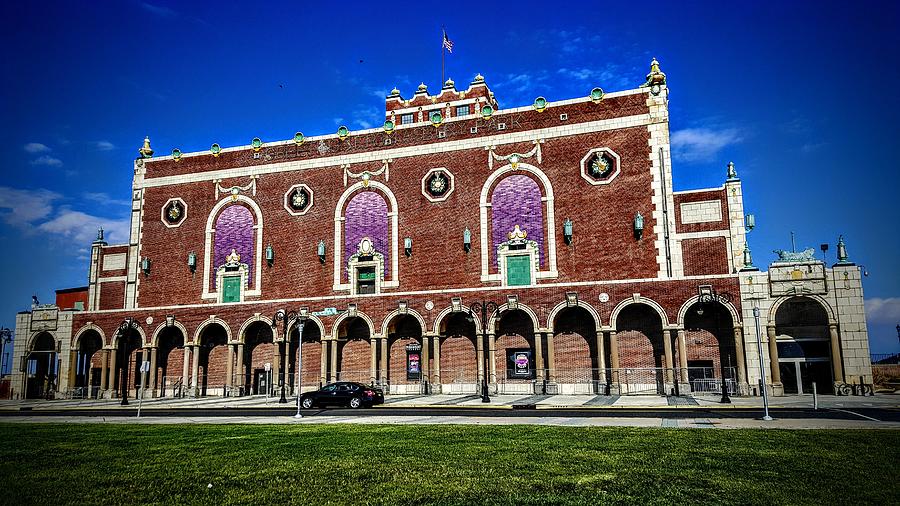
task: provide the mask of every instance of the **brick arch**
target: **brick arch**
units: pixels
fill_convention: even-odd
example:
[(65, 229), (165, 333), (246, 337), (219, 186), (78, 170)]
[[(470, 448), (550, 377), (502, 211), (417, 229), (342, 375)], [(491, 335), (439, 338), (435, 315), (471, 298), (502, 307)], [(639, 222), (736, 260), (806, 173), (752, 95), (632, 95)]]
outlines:
[[(680, 327), (684, 327), (686, 315), (693, 305), (699, 302), (699, 295), (695, 295), (684, 302), (679, 310), (676, 321)], [(735, 326), (742, 325), (742, 321), (738, 312), (733, 303), (730, 302), (726, 303), (717, 302), (722, 305), (731, 313), (732, 323)]]
[[(452, 306), (448, 306), (440, 311), (434, 319), (434, 323), (431, 331), (436, 335), (441, 335), (441, 327), (443, 324), (445, 319), (449, 318), (453, 313), (469, 313), (470, 309), (466, 306), (461, 306), (461, 310), (454, 312)], [(482, 332), (480, 318), (473, 318), (476, 333), (479, 334)]]
[[(496, 327), (498, 322), (501, 317), (502, 313), (511, 309), (508, 303), (499, 306), (497, 311), (491, 317), (488, 323), (488, 333), (495, 334), (496, 332)], [(516, 310), (521, 310), (531, 319), (534, 331), (537, 331), (541, 328), (539, 320), (535, 311), (529, 306), (518, 302)]]
[[(271, 319), (260, 314), (254, 314), (254, 315), (246, 319), (242, 324), (239, 330), (237, 338), (237, 342), (244, 343), (246, 342), (246, 332), (253, 323), (259, 322), (263, 322), (267, 324), (271, 327), (273, 323)], [(273, 329), (273, 341), (279, 340), (277, 334)], [(228, 335), (228, 342), (231, 343), (233, 338), (229, 330)]]
[[(599, 327), (599, 320), (589, 309), (580, 305), (576, 305), (562, 308), (548, 319), (548, 324), (552, 324), (554, 339), (555, 366), (557, 370), (567, 370), (567, 376), (571, 375), (575, 378), (586, 379), (591, 377), (591, 371), (599, 366), (596, 362), (597, 353), (596, 346), (596, 337)], [(569, 321), (576, 318), (579, 313), (583, 316), (582, 321)], [(560, 378), (561, 382), (566, 382), (564, 378)]]
[(106, 346), (107, 340), (106, 336), (102, 328), (92, 323), (88, 323), (79, 329), (72, 339), (72, 349), (81, 349), (81, 338), (89, 331), (94, 331), (99, 334), (101, 341), (101, 348)]
[(392, 191), (385, 185), (379, 182), (370, 180), (366, 186), (361, 180), (355, 183), (345, 190), (339, 198), (335, 207), (334, 251), (333, 270), (335, 290), (349, 290), (351, 286), (350, 282), (344, 284), (343, 275), (347, 260), (345, 256), (343, 236), (344, 236), (345, 214), (348, 201), (361, 191), (377, 191), (387, 202), (388, 230), (387, 248), (390, 254), (386, 256), (385, 267), (390, 274), (389, 278), (382, 283), (381, 287), (399, 287), (399, 262), (397, 252), (399, 248), (399, 215), (397, 201)]
[(649, 306), (654, 309), (659, 316), (664, 328), (669, 326), (668, 316), (664, 308), (657, 302), (646, 297), (640, 296), (636, 298), (633, 297), (623, 300), (614, 308), (610, 315), (610, 326), (615, 329), (618, 325), (618, 316), (624, 309), (630, 305), (637, 304), (643, 304)]
[[(159, 342), (160, 334), (167, 328), (165, 320), (156, 327), (152, 334), (151, 341), (150, 343), (151, 347), (159, 347)], [(186, 327), (182, 323), (175, 319), (173, 326), (179, 329), (182, 333), (183, 339), (187, 340), (188, 333)]]
[[(381, 335), (387, 336), (388, 334), (389, 327), (393, 319), (399, 317), (401, 314), (399, 308), (386, 315), (384, 319), (381, 330)], [(411, 316), (416, 319), (419, 323), (421, 331), (424, 334), (427, 330), (427, 326), (421, 314), (412, 309), (408, 309), (405, 314)]]
[[(229, 325), (223, 320), (219, 318), (208, 318), (198, 325), (194, 333), (191, 344), (200, 344), (200, 338), (204, 329), (210, 325), (217, 324), (223, 327), (226, 333), (227, 341), (230, 342), (233, 340), (232, 333)], [(243, 340), (243, 332), (241, 335)]]
[[(344, 312), (336, 318), (332, 325), (331, 339), (336, 340), (339, 338), (340, 327), (343, 322), (351, 317), (348, 312)], [(355, 317), (361, 318), (367, 325), (369, 329), (369, 333), (370, 337), (375, 335), (375, 328), (373, 320), (368, 315), (361, 311), (357, 311)]]

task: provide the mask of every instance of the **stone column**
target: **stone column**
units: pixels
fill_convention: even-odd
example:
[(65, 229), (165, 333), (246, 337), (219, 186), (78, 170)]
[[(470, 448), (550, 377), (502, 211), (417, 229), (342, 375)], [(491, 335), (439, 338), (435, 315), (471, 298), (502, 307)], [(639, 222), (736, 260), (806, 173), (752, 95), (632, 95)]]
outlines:
[(244, 347), (243, 343), (236, 344), (236, 353), (237, 385), (241, 390), (242, 393), (246, 394), (244, 389), (246, 378), (244, 362)]
[(199, 363), (200, 359), (201, 349), (199, 345), (195, 345), (193, 348), (193, 354), (191, 386), (194, 396), (199, 395)]
[(152, 347), (150, 354), (150, 363), (151, 361), (150, 370), (150, 384), (151, 396), (155, 397), (155, 393), (157, 386), (157, 368), (158, 356), (157, 358), (158, 351), (158, 347)]
[(116, 379), (117, 359), (119, 351), (118, 348), (112, 348), (109, 359), (110, 363), (108, 380), (109, 390), (116, 391)]
[(290, 394), (289, 383), (290, 385), (289, 359), (290, 355), (289, 350), (290, 342), (286, 339), (283, 346), (284, 354), (280, 357), (283, 364), (282, 380), (282, 384), (286, 395)]
[(742, 392), (746, 383), (747, 383), (745, 370), (746, 366), (744, 349), (743, 328), (735, 326), (734, 329), (735, 351), (737, 363), (737, 375), (738, 387)]
[(620, 382), (619, 371), (619, 356), (618, 349), (617, 332), (614, 330), (609, 332), (610, 346), (610, 363), (612, 378), (612, 382), (617, 388)]
[(432, 380), (434, 384), (440, 385), (442, 384), (440, 368), (440, 335), (434, 336), (433, 343), (433, 367)]
[(388, 338), (383, 336), (380, 339), (381, 355), (380, 366), (381, 374), (381, 378), (382, 384), (387, 385), (388, 379), (388, 364), (389, 360), (388, 347)]
[(476, 336), (476, 350), (477, 372), (477, 380), (480, 385), (483, 381), (485, 376), (484, 365), (484, 341), (483, 336)]
[(604, 336), (601, 330), (597, 330), (595, 334), (595, 338), (597, 353), (598, 381), (605, 384), (606, 380), (606, 372)]
[(422, 337), (422, 360), (421, 367), (422, 377), (426, 382), (430, 382), (430, 369), (429, 365), (430, 357), (430, 336), (424, 335)]
[(547, 345), (547, 355), (548, 377), (549, 382), (556, 382), (555, 354), (554, 335), (551, 331), (551, 333), (543, 333), (546, 337)]
[(338, 376), (337, 363), (338, 340), (332, 340), (330, 348), (330, 355), (331, 369), (330, 373), (331, 381), (336, 381)]
[(184, 348), (182, 378), (182, 387), (181, 392), (183, 397), (185, 392), (189, 388), (190, 384), (190, 378), (189, 373), (190, 369), (191, 349), (190, 345), (185, 344)]
[(110, 354), (108, 349), (103, 349), (101, 356), (101, 373), (100, 386), (101, 394), (107, 390), (108, 386), (108, 375), (109, 377), (108, 368), (109, 356)]
[(377, 349), (378, 345), (377, 340), (374, 336), (370, 338), (370, 383), (374, 385), (376, 380), (377, 374)]
[(677, 329), (677, 349), (679, 362), (681, 381), (683, 383), (688, 383), (689, 379), (688, 372), (687, 354), (686, 347), (686, 333), (684, 329)]
[(270, 381), (271, 381), (272, 385), (270, 385), (270, 391), (277, 395), (280, 391), (278, 389), (279, 379), (280, 381), (282, 372), (280, 368), (281, 364), (281, 345), (278, 343), (273, 341), (273, 345), (274, 349)]
[(778, 359), (778, 354), (776, 338), (776, 330), (775, 326), (768, 326), (767, 328), (768, 344), (770, 360), (771, 381), (773, 385), (781, 385), (780, 369)]
[(838, 330), (838, 326), (834, 323), (829, 323), (829, 330), (831, 349), (834, 382), (839, 383), (843, 383), (844, 381), (842, 363)]
[(67, 389), (71, 391), (75, 388), (76, 379), (77, 375), (78, 359), (79, 352), (76, 348), (76, 350), (71, 350), (70, 354), (68, 372)]
[(671, 337), (668, 331), (664, 329), (662, 332), (662, 336), (664, 348), (664, 365), (665, 369), (664, 374), (664, 380), (667, 384), (673, 382), (673, 377), (672, 373), (673, 369), (673, 359), (672, 352)]
[(228, 396), (230, 392), (234, 385), (233, 377), (234, 375), (234, 346), (231, 344), (227, 344), (227, 358), (226, 367), (225, 390), (225, 395)]
[(543, 341), (541, 333), (534, 333), (535, 347), (535, 361), (536, 377), (537, 381), (542, 381), (546, 379), (543, 352)]
[(488, 353), (489, 363), (489, 383), (493, 384), (497, 384), (496, 363), (496, 336), (493, 334), (489, 334), (488, 337), (489, 355)]
[(320, 383), (323, 384), (327, 383), (328, 375), (327, 377), (328, 349), (329, 341), (324, 339), (320, 339)]

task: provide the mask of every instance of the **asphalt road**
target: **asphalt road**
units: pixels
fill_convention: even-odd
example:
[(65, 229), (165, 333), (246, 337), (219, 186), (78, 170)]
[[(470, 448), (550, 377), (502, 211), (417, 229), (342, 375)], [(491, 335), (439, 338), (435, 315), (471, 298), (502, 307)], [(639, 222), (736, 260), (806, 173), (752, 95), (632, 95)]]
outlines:
[[(761, 419), (762, 411), (758, 408), (726, 408), (720, 409), (703, 407), (651, 408), (632, 409), (624, 408), (561, 408), (535, 409), (531, 408), (513, 409), (506, 407), (381, 407), (357, 409), (340, 408), (302, 410), (305, 417), (402, 416), (534, 417), (594, 417), (691, 419), (701, 418), (716, 419)], [(772, 408), (769, 413), (775, 418), (789, 419), (869, 420), (873, 421), (900, 422), (900, 408), (860, 407), (849, 409)], [(153, 417), (177, 416), (182, 417), (258, 417), (289, 416), (296, 413), (296, 408), (290, 407), (232, 408), (145, 408), (141, 410), (142, 416)], [(22, 408), (18, 410), (0, 410), (0, 417), (24, 416), (71, 417), (77, 416), (98, 417), (135, 417), (138, 409), (104, 408), (86, 409), (34, 410)]]

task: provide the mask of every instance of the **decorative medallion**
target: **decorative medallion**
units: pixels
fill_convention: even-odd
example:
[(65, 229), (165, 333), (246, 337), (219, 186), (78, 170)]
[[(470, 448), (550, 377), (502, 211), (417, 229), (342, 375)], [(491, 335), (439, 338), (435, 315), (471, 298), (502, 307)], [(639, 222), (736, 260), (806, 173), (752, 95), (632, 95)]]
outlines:
[(432, 311), (434, 308), (434, 302), (430, 300), (428, 302), (427, 300), (424, 306), (427, 311)]
[(481, 109), (481, 116), (485, 119), (490, 118), (494, 112), (494, 110), (492, 106), (488, 105), (484, 105)]
[(218, 157), (221, 152), (221, 147), (216, 143), (215, 143), (211, 145), (210, 151), (211, 153), (214, 157)]
[(161, 212), (161, 220), (167, 227), (172, 228), (180, 226), (186, 217), (187, 209), (185, 202), (180, 198), (171, 198), (163, 205)]
[(389, 134), (393, 133), (395, 126), (394, 122), (390, 120), (386, 120), (383, 125), (383, 128), (385, 132)]
[(610, 183), (620, 172), (620, 159), (618, 155), (609, 148), (602, 147), (590, 150), (581, 161), (581, 174), (583, 178), (593, 185), (601, 185)]
[(349, 129), (345, 126), (340, 126), (338, 130), (337, 129), (337, 134), (338, 138), (342, 140), (346, 139), (349, 135), (350, 133)]
[(433, 126), (437, 127), (441, 125), (443, 122), (443, 118), (442, 114), (438, 111), (433, 111), (435, 112), (430, 113), (429, 118)]
[(260, 151), (263, 144), (260, 138), (257, 137), (252, 139), (251, 144), (252, 149), (256, 152)]
[(536, 98), (533, 104), (533, 108), (538, 112), (542, 112), (546, 109), (547, 105), (547, 100), (543, 97), (541, 96)]
[(182, 157), (182, 153), (180, 149), (176, 148), (172, 150), (172, 156), (175, 161), (179, 161)]
[(305, 139), (304, 134), (301, 132), (296, 132), (293, 137), (293, 142), (298, 146), (304, 143)]
[(422, 179), (422, 193), (430, 202), (438, 202), (446, 200), (454, 188), (454, 176), (445, 168), (435, 168), (429, 170)]
[(363, 237), (360, 242), (358, 246), (358, 254), (361, 256), (372, 256), (375, 252), (374, 244), (372, 240), (368, 237)]
[(602, 100), (604, 95), (604, 91), (600, 87), (596, 87), (591, 90), (590, 94), (590, 98), (594, 103), (598, 103)]
[(284, 197), (284, 206), (288, 213), (295, 216), (299, 216), (307, 213), (313, 204), (313, 194), (311, 189), (305, 184), (297, 184), (289, 188)]

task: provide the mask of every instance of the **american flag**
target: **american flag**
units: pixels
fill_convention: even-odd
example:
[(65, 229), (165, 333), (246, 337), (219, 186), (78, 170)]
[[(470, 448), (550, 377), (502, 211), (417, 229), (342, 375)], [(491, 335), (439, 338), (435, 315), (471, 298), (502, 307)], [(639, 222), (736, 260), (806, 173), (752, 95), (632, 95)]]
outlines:
[(449, 53), (452, 53), (453, 46), (453, 42), (449, 39), (445, 31), (444, 30), (443, 35), (443, 40), (442, 44), (444, 48), (446, 48)]

